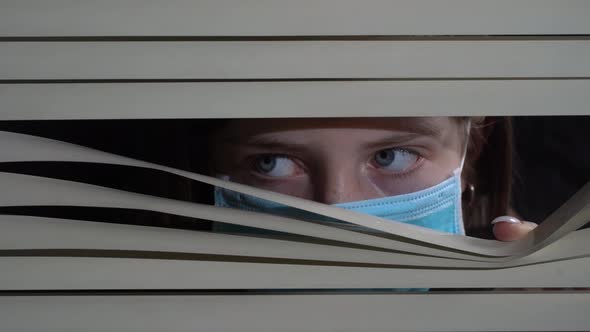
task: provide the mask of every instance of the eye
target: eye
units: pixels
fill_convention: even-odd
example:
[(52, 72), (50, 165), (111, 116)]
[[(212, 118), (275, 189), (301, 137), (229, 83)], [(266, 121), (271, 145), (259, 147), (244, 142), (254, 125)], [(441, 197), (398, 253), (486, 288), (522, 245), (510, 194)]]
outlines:
[(396, 148), (391, 149), (387, 149), (379, 151), (374, 155), (374, 161), (376, 167), (385, 169), (390, 171), (397, 172), (402, 172), (406, 170), (416, 163), (419, 157), (418, 155), (414, 153), (407, 150)]
[(271, 154), (258, 157), (254, 162), (254, 166), (256, 171), (266, 176), (273, 177), (286, 177), (296, 175), (298, 169), (298, 165), (290, 158), (284, 156), (276, 155), (269, 155)]

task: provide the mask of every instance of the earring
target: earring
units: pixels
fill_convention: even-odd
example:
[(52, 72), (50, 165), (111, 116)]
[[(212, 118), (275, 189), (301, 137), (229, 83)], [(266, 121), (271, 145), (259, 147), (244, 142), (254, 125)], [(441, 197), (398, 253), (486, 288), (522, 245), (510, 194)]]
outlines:
[(474, 206), (475, 198), (475, 186), (472, 184), (468, 184), (467, 188), (469, 197), (468, 198), (468, 205), (469, 207), (473, 207)]

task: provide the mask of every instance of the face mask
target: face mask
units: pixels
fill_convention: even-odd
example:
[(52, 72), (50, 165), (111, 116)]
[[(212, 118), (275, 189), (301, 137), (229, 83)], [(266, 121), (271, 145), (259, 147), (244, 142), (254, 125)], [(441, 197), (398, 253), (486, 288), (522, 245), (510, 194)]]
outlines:
[[(451, 177), (436, 185), (416, 192), (405, 194), (366, 200), (336, 204), (334, 206), (364, 214), (375, 216), (385, 219), (424, 227), (443, 232), (457, 234), (465, 234), (462, 217), (461, 202), (461, 174), (466, 152), (465, 146), (459, 168), (455, 169)], [(339, 221), (334, 219), (241, 193), (217, 187), (215, 187), (215, 205), (288, 217), (299, 219), (316, 221), (351, 229), (363, 229), (363, 227)], [(469, 121), (466, 128), (469, 135)]]

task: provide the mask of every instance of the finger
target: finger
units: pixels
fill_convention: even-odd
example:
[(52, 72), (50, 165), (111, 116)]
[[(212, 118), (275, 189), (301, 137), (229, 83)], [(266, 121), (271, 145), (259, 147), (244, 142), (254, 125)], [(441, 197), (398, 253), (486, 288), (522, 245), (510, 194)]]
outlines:
[(515, 218), (511, 217), (507, 217), (503, 216), (495, 219), (492, 223), (494, 224), (493, 231), (494, 235), (497, 240), (504, 241), (512, 241), (517, 240), (522, 238), (532, 230), (537, 227), (537, 224), (531, 222), (525, 221), (521, 221)]

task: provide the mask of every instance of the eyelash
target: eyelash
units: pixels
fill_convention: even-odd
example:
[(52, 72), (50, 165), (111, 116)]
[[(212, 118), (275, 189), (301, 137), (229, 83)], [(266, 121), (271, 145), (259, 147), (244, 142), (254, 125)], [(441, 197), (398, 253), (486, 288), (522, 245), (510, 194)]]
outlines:
[(306, 168), (301, 161), (297, 158), (289, 155), (278, 153), (262, 153), (248, 157), (247, 162), (249, 171), (262, 178), (271, 180), (275, 181), (280, 179), (280, 177), (275, 177), (267, 176), (258, 171), (257, 168), (256, 162), (263, 158), (268, 156), (276, 158), (286, 158), (292, 161), (299, 167), (305, 171), (303, 172), (307, 172)]
[[(388, 150), (403, 151), (415, 155), (417, 158), (413, 165), (406, 171), (402, 172), (393, 172), (381, 171), (393, 177), (400, 178), (408, 177), (420, 168), (424, 159), (423, 155), (414, 149), (403, 147), (391, 147), (377, 150), (371, 154), (371, 160), (378, 153), (381, 151)], [(276, 153), (264, 153), (249, 157), (248, 160), (249, 170), (257, 176), (267, 179), (277, 180), (277, 178), (267, 176), (258, 171), (256, 163), (262, 158), (269, 156), (276, 158), (287, 158), (292, 161), (305, 172), (307, 172), (304, 164), (297, 158), (286, 154)], [(377, 170), (380, 170), (380, 168), (372, 166)]]
[[(399, 173), (382, 171), (383, 173), (387, 173), (389, 177), (390, 176), (397, 178), (404, 178), (410, 176), (422, 166), (424, 160), (424, 156), (420, 153), (414, 149), (410, 148), (402, 147), (391, 147), (387, 148), (380, 149), (374, 152), (371, 156), (373, 159), (375, 155), (381, 151), (387, 150), (391, 150), (402, 151), (410, 153), (416, 156), (417, 158), (413, 165), (407, 170)], [(377, 167), (373, 167), (377, 170), (381, 169)]]

